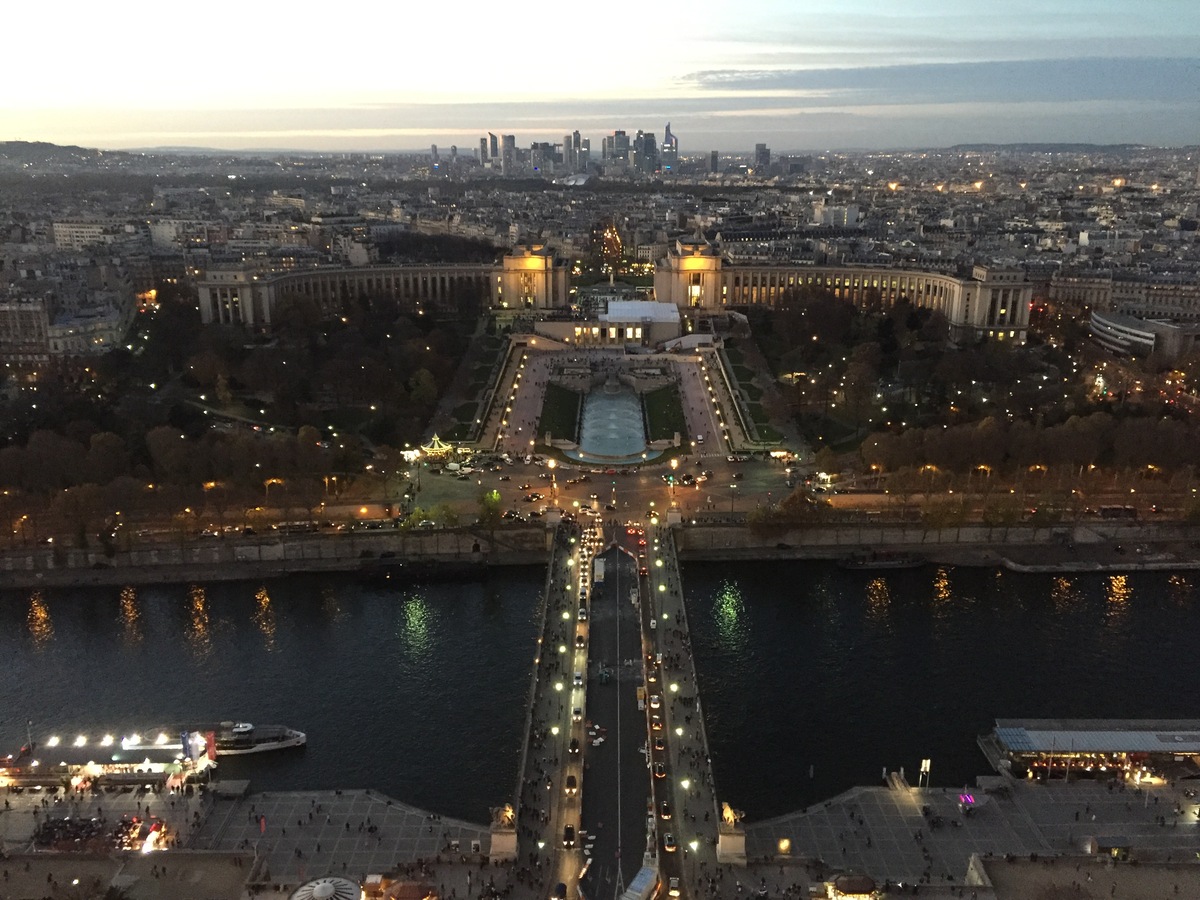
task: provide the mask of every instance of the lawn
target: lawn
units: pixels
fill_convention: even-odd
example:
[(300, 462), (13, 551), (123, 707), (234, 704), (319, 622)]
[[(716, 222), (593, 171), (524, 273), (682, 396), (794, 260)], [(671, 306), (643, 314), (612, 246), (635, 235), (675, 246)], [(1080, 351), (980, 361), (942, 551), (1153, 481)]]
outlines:
[(542, 441), (548, 431), (554, 440), (563, 439), (578, 442), (578, 425), (582, 396), (555, 383), (548, 383), (544, 394), (543, 405), (537, 428), (537, 440)]
[(643, 407), (645, 412), (648, 436), (650, 441), (665, 440), (673, 440), (677, 433), (686, 442), (687, 434), (687, 427), (681, 401), (677, 389), (673, 384), (642, 394)]

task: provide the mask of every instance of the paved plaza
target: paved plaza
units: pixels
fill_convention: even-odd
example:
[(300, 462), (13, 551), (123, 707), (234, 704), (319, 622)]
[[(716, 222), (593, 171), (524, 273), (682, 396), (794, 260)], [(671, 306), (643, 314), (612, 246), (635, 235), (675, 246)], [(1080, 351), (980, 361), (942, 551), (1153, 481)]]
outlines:
[(258, 881), (298, 885), (309, 878), (329, 873), (340, 874), (361, 882), (368, 873), (388, 872), (409, 866), (418, 875), (417, 861), (423, 863), (429, 883), (445, 888), (441, 896), (467, 896), (468, 882), (483, 884), (495, 874), (486, 862), (490, 841), (487, 827), (431, 814), (369, 790), (346, 791), (308, 791), (260, 793), (234, 799), (218, 799), (210, 805), (207, 816), (191, 842), (192, 848), (230, 852), (248, 852), (263, 859)]
[[(807, 861), (821, 861), (826, 869), (869, 873), (882, 880), (961, 885), (972, 853), (984, 857), (1048, 857), (1081, 855), (1090, 839), (1102, 846), (1134, 846), (1138, 860), (1174, 863), (1193, 860), (1200, 832), (1196, 801), (1186, 797), (1180, 787), (1161, 785), (1141, 789), (1112, 787), (1093, 781), (1043, 784), (1007, 781), (990, 775), (981, 780), (988, 786), (970, 791), (978, 804), (968, 817), (959, 812), (958, 800), (962, 789), (869, 787), (854, 788), (819, 806), (747, 826), (747, 851), (753, 871), (774, 870)], [(779, 852), (780, 840), (791, 841), (787, 855)], [(941, 817), (941, 825), (933, 828), (932, 817)]]

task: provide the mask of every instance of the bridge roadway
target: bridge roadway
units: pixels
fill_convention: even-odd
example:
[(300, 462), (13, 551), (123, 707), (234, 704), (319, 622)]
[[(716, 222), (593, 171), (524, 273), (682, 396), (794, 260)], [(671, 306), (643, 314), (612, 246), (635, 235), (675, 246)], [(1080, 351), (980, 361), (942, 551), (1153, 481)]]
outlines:
[[(658, 893), (665, 898), (672, 878), (679, 878), (680, 895), (689, 897), (703, 865), (715, 864), (717, 809), (673, 542), (668, 529), (612, 521), (602, 531), (598, 525), (563, 526), (558, 533), (548, 574), (543, 626), (536, 663), (517, 806), (519, 879), (549, 898), (561, 882), (569, 899), (617, 900), (644, 865), (657, 869), (663, 882)], [(595, 582), (596, 560), (602, 560), (605, 578)]]

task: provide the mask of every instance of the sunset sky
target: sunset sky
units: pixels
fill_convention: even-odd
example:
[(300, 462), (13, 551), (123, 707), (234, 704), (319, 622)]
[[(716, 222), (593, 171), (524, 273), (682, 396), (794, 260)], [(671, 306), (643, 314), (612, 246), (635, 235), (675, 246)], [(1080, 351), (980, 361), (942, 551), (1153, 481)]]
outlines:
[(669, 120), (684, 154), (706, 150), (743, 151), (764, 140), (776, 150), (924, 147), (983, 141), (1139, 142), (1170, 145), (1200, 143), (1200, 0), (721, 0), (694, 0), (678, 4), (511, 4), (394, 0), (308, 6), (251, 0), (182, 4), (125, 0), (96, 5), (71, 0), (56, 4), (24, 3), (5, 11), (7, 76), (0, 94), (0, 140), (39, 140), (113, 148), (174, 146), (327, 150), (396, 150), (455, 144), (471, 153), (485, 132), (514, 133), (520, 146), (577, 130), (594, 141), (616, 129), (661, 133)]

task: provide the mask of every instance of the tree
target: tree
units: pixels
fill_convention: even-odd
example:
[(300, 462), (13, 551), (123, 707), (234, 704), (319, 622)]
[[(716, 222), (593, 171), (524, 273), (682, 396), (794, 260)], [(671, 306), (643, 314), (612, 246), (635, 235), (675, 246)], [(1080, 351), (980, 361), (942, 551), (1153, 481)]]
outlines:
[(493, 489), (481, 493), (479, 500), (479, 524), (491, 530), (495, 529), (500, 524), (502, 516), (501, 496), (498, 490)]
[(423, 408), (431, 408), (436, 402), (438, 394), (437, 383), (432, 373), (427, 368), (422, 368), (414, 372), (408, 382), (409, 394), (410, 399), (413, 404)]

